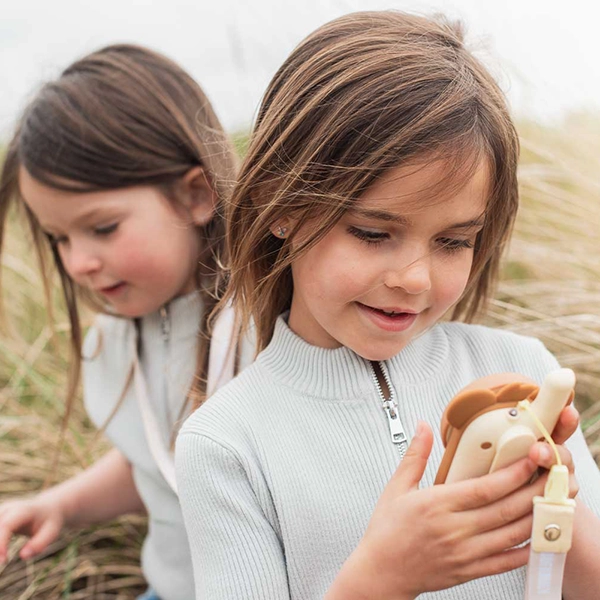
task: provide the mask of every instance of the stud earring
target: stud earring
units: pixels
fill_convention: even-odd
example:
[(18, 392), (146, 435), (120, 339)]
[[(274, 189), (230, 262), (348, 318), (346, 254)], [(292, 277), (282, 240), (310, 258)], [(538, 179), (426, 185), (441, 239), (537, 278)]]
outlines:
[(285, 237), (286, 234), (288, 230), (288, 228), (282, 226), (278, 226), (277, 231), (277, 236), (282, 238)]

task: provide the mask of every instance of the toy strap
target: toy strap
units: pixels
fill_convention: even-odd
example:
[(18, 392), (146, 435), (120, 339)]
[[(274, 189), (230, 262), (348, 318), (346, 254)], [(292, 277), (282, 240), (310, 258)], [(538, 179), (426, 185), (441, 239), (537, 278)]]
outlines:
[[(150, 452), (154, 460), (165, 480), (177, 496), (177, 490), (173, 453), (167, 447), (161, 435), (159, 425), (149, 399), (146, 383), (139, 361), (136, 344), (134, 340), (132, 369), (135, 393), (139, 407)], [(235, 361), (235, 316), (233, 308), (228, 305), (218, 316), (213, 329), (209, 351), (207, 383), (207, 395), (209, 396), (234, 377)]]
[(531, 549), (527, 570), (527, 579), (525, 595), (525, 600), (561, 600), (562, 596), (562, 584), (567, 553), (556, 553), (548, 552), (538, 553)]

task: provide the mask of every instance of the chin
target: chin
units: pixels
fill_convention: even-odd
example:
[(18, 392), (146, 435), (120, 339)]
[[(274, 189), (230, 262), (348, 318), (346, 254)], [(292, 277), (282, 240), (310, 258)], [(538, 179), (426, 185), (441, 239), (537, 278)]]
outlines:
[(387, 346), (383, 344), (374, 344), (373, 346), (367, 347), (350, 347), (354, 352), (366, 360), (376, 362), (386, 361), (390, 359), (400, 352), (404, 348), (405, 344), (392, 347)]
[(161, 306), (147, 306), (149, 307), (141, 306), (119, 306), (111, 304), (111, 308), (115, 315), (125, 318), (135, 319), (143, 317), (158, 310)]

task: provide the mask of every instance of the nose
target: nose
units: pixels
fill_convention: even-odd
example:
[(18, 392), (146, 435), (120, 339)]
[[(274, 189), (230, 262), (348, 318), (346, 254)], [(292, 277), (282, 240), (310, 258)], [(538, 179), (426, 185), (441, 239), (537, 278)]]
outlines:
[(429, 255), (425, 255), (418, 258), (407, 264), (403, 263), (388, 270), (385, 275), (384, 282), (387, 287), (392, 289), (397, 288), (401, 288), (408, 294), (415, 295), (430, 291), (432, 284), (431, 263)]
[(100, 270), (102, 263), (99, 254), (88, 244), (71, 240), (67, 248), (61, 248), (60, 256), (64, 267), (70, 277), (75, 281), (82, 284), (86, 278)]

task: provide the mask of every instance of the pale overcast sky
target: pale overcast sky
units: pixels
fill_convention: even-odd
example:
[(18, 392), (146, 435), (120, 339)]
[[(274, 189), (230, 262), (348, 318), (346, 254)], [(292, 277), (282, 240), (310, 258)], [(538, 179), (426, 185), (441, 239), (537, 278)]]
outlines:
[(134, 42), (152, 47), (175, 59), (199, 81), (208, 93), (225, 125), (231, 130), (249, 126), (263, 91), (274, 72), (294, 46), (308, 33), (331, 18), (357, 10), (394, 8), (424, 13), (443, 12), (466, 21), (469, 42), (477, 47), (507, 93), (516, 112), (544, 120), (559, 118), (565, 111), (587, 108), (600, 112), (600, 36), (598, 32), (600, 6), (593, 0), (432, 0), (426, 2), (411, 0), (244, 0), (28, 0), (1, 0), (0, 16), (0, 137), (6, 140), (24, 103), (44, 81), (55, 76), (73, 60), (106, 44), (117, 42)]

